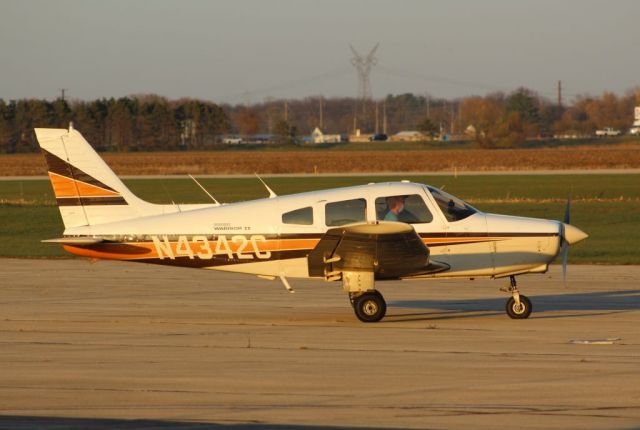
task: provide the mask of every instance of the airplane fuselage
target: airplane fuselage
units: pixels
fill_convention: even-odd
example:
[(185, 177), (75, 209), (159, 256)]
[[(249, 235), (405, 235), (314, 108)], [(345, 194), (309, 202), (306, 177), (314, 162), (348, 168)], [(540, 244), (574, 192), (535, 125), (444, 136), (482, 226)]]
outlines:
[(457, 215), (444, 204), (451, 196), (432, 187), (408, 182), (392, 182), (311, 192), (216, 206), (181, 206), (179, 211), (162, 210), (162, 214), (95, 225), (67, 229), (64, 236), (95, 237), (114, 241), (85, 245), (64, 245), (68, 252), (88, 257), (125, 260), (150, 263), (221, 270), (268, 276), (314, 277), (307, 258), (329, 228), (355, 223), (374, 223), (382, 220), (388, 199), (395, 196), (409, 197), (414, 212), (421, 212), (422, 219), (412, 220), (411, 224), (429, 250), (431, 260), (450, 266), (449, 270), (416, 276), (420, 278), (463, 277), (499, 277), (532, 272), (544, 272), (559, 252), (562, 223), (556, 221), (487, 214), (466, 206), (459, 206)]

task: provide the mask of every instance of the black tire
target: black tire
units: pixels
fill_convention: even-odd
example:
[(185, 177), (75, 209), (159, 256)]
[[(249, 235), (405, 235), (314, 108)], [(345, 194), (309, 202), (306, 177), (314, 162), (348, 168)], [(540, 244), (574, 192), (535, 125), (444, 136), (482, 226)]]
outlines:
[(378, 291), (364, 293), (356, 298), (354, 299), (354, 308), (355, 314), (360, 321), (368, 323), (380, 321), (386, 314), (386, 303), (382, 295)]
[(525, 319), (529, 317), (532, 311), (532, 304), (528, 297), (520, 294), (520, 307), (518, 308), (515, 301), (512, 297), (507, 300), (506, 307), (506, 312), (510, 318), (515, 319)]

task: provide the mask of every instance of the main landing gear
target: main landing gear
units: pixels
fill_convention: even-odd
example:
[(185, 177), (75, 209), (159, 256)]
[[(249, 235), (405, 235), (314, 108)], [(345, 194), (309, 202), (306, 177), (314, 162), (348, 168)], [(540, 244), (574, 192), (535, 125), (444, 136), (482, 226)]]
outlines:
[(525, 319), (529, 317), (532, 311), (532, 304), (528, 297), (520, 294), (517, 287), (515, 276), (510, 276), (510, 285), (508, 288), (503, 290), (512, 294), (512, 297), (507, 300), (506, 307), (506, 312), (511, 319)]
[(370, 290), (365, 292), (349, 293), (349, 297), (351, 304), (354, 309), (355, 314), (358, 319), (363, 322), (378, 322), (386, 315), (386, 303), (381, 293), (376, 290)]

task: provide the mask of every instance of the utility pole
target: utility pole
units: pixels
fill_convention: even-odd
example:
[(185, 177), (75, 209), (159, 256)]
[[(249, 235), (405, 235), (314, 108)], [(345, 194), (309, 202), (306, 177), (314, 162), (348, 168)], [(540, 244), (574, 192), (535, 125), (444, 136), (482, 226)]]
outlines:
[(319, 123), (320, 130), (322, 130), (324, 129), (323, 118), (323, 98), (324, 97), (320, 96), (319, 101), (319, 110), (320, 114)]
[(560, 80), (558, 80), (557, 87), (557, 101), (558, 109), (561, 110), (562, 108), (562, 81)]
[(355, 136), (357, 129), (357, 124), (358, 106), (357, 99), (356, 99), (354, 104), (354, 108), (353, 127), (353, 133)]
[(65, 101), (65, 92), (69, 89), (63, 88), (60, 89), (61, 93), (61, 100), (64, 101)]
[(430, 120), (430, 95), (428, 94), (426, 94), (426, 115)]
[(454, 127), (454, 110), (453, 103), (451, 103), (450, 108), (450, 135), (453, 135)]
[(386, 136), (387, 132), (387, 120), (386, 101), (386, 97), (383, 102), (383, 132)]
[(375, 134), (378, 134), (379, 132), (379, 103), (377, 100), (375, 103)]
[(288, 103), (285, 99), (284, 106), (284, 121), (287, 122), (288, 122)]
[(353, 123), (353, 134), (356, 135), (357, 133), (357, 114), (358, 113), (354, 112)]

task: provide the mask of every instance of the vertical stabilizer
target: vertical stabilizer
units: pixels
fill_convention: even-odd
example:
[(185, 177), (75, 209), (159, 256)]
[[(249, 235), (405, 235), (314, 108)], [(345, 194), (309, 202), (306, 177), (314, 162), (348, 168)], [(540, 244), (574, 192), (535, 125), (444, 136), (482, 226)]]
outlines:
[(156, 206), (141, 200), (132, 194), (129, 190), (108, 166), (79, 132), (70, 127), (69, 129), (35, 129), (37, 139), (45, 157), (48, 167), (48, 173), (59, 208), (66, 228), (98, 224), (142, 216), (157, 212), (152, 208)]

